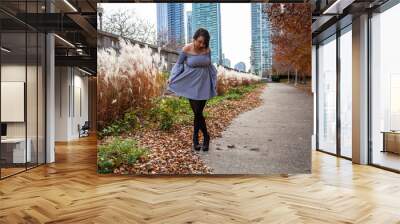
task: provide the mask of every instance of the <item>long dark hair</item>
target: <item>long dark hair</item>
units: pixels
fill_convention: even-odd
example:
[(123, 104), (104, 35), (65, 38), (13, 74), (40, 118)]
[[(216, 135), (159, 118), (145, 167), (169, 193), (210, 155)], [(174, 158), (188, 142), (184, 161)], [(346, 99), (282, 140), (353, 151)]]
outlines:
[(197, 39), (199, 36), (203, 36), (205, 41), (205, 47), (208, 48), (209, 46), (210, 35), (208, 31), (206, 29), (202, 28), (198, 28), (194, 34), (193, 37), (193, 39)]

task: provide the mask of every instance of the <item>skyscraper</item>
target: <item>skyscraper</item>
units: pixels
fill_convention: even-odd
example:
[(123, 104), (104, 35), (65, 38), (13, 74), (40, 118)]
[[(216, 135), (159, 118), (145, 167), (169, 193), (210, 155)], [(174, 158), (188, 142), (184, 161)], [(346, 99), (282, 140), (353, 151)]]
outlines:
[(185, 41), (184, 30), (184, 3), (157, 3), (157, 31), (158, 43), (165, 43), (165, 42), (182, 44), (183, 45)]
[(227, 67), (231, 67), (231, 62), (228, 58), (227, 59), (223, 53), (222, 56), (223, 65)]
[(223, 65), (225, 65), (227, 67), (231, 67), (231, 62), (228, 58), (224, 58), (223, 61)]
[(210, 34), (210, 41), (211, 57), (212, 63), (222, 64), (222, 53), (221, 30), (221, 22), (220, 3), (192, 3), (192, 19), (193, 33), (199, 28), (203, 28), (207, 29)]
[(168, 41), (168, 4), (166, 3), (157, 3), (157, 41), (160, 46)]
[(236, 64), (235, 64), (234, 68), (239, 71), (244, 72), (246, 72), (246, 66), (244, 62), (240, 62)]
[(272, 45), (270, 39), (270, 31), (271, 27), (268, 18), (267, 14), (263, 11), (263, 7), (265, 7), (267, 3), (251, 3), (251, 57), (250, 61), (252, 70), (252, 72), (261, 76), (263, 72), (264, 72), (272, 68)]
[(187, 28), (186, 32), (187, 36), (187, 43), (190, 43), (192, 40), (193, 33), (192, 26), (192, 11), (188, 11), (187, 14)]
[(184, 4), (182, 3), (168, 3), (168, 37), (169, 41), (172, 41), (183, 45), (185, 43), (184, 30)]

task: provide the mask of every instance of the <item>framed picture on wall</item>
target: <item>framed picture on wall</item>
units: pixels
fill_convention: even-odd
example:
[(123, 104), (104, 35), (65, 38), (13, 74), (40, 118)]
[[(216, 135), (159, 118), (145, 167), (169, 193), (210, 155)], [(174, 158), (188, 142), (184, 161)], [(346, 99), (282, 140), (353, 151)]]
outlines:
[(16, 82), (1, 82), (1, 122), (24, 122), (24, 116), (25, 86), (25, 82), (14, 81)]

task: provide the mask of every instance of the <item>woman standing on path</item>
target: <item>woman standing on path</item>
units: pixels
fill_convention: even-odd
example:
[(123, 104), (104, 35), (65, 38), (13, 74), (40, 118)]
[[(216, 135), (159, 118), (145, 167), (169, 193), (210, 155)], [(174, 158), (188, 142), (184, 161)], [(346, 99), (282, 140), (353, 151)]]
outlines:
[[(182, 96), (188, 99), (194, 114), (193, 148), (197, 151), (201, 149), (208, 152), (210, 137), (207, 130), (205, 119), (203, 115), (203, 110), (206, 104), (207, 100), (217, 95), (216, 89), (217, 71), (215, 67), (211, 62), (211, 51), (209, 47), (210, 34), (205, 28), (200, 28), (194, 33), (192, 43), (188, 44), (182, 48), (177, 61), (171, 70), (171, 74), (168, 83), (167, 90), (174, 92), (177, 96)], [(203, 134), (203, 144), (200, 146), (198, 136), (200, 129)]]

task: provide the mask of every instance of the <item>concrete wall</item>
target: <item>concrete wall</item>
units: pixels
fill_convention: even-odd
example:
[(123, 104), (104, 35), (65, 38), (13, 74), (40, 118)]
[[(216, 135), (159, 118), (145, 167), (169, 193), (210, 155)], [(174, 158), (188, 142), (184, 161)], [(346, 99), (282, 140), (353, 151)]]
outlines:
[[(98, 49), (103, 48), (113, 48), (117, 50), (119, 49), (119, 36), (110, 33), (99, 31), (98, 32), (97, 39), (98, 45)], [(162, 57), (163, 57), (167, 64), (167, 66), (166, 70), (169, 71), (171, 70), (174, 64), (177, 60), (179, 55), (179, 52), (169, 49), (160, 48), (160, 53)], [(129, 40), (134, 44), (139, 44), (143, 48), (146, 44), (154, 53), (158, 52), (158, 46), (149, 44), (147, 44), (137, 41), (133, 40)]]
[(354, 163), (361, 164), (368, 164), (368, 41), (367, 37), (368, 33), (368, 15), (362, 15), (353, 20), (352, 29), (352, 98), (352, 159)]

